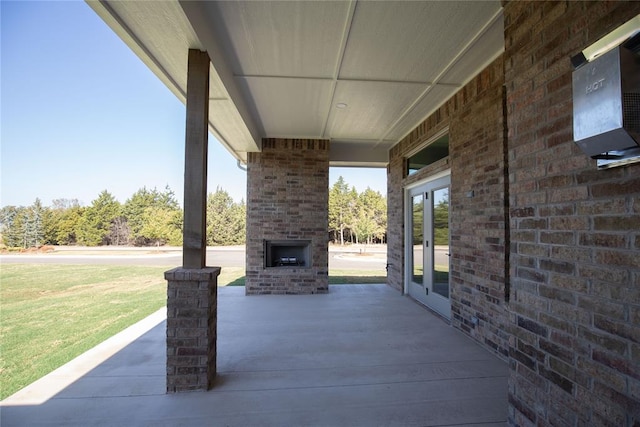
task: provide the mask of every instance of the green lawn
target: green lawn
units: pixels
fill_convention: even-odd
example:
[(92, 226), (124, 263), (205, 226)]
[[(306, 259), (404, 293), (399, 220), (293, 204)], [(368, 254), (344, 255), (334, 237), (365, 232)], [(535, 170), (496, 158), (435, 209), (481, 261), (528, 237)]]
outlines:
[(166, 283), (163, 278), (164, 267), (94, 266), (33, 265), (4, 264), (0, 271), (0, 398), (8, 396), (132, 324), (144, 318), (166, 304)]
[[(385, 271), (373, 270), (331, 270), (329, 273), (329, 284), (335, 285), (340, 284), (367, 284), (386, 283), (386, 278)], [(219, 280), (219, 286), (245, 286), (244, 268), (223, 268)]]
[(386, 283), (386, 272), (383, 270), (329, 270), (329, 284), (373, 284)]
[[(4, 264), (0, 266), (0, 400), (10, 395), (120, 331), (151, 314), (166, 304), (166, 284), (163, 273), (172, 267), (88, 265)], [(329, 284), (366, 283), (385, 283), (384, 271), (352, 270), (330, 271)], [(244, 267), (222, 268), (218, 282), (220, 286), (244, 286)]]

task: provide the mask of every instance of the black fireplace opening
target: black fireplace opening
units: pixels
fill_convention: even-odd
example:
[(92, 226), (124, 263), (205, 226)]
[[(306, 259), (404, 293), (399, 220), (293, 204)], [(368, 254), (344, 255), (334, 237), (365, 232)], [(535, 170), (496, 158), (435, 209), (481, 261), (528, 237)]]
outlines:
[(311, 258), (310, 254), (311, 240), (265, 240), (264, 261), (265, 268), (300, 267), (311, 267)]

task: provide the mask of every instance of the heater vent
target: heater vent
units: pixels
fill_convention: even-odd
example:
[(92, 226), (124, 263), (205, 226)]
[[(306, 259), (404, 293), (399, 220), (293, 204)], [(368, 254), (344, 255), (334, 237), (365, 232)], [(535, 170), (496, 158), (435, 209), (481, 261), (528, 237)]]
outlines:
[(573, 74), (574, 141), (586, 154), (597, 160), (598, 169), (604, 169), (640, 161), (638, 154), (640, 150), (640, 55), (622, 46), (618, 46), (576, 69)]
[(640, 133), (640, 93), (630, 93), (628, 92), (623, 94), (624, 128), (625, 128), (631, 131)]

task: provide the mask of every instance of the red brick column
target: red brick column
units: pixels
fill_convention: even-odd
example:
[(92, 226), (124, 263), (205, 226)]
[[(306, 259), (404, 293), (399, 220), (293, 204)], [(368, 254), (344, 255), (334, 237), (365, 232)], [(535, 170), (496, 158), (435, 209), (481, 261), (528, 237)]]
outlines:
[(201, 390), (211, 389), (216, 373), (217, 279), (220, 272), (220, 267), (208, 267), (201, 269), (186, 269), (179, 267), (164, 273), (168, 284), (167, 317), (167, 393)]

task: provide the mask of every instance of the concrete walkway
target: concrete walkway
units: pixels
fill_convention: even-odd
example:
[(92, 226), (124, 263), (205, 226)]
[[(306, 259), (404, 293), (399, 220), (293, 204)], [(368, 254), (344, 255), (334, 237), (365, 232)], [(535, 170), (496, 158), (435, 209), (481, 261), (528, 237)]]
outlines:
[(165, 322), (159, 313), (108, 342), (2, 402), (0, 423), (3, 427), (18, 426), (487, 426), (505, 425), (507, 413), (507, 365), (416, 303), (384, 285), (331, 285), (329, 295), (293, 296), (244, 296), (244, 287), (219, 288), (218, 351), (218, 377), (212, 391), (165, 395)]

